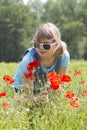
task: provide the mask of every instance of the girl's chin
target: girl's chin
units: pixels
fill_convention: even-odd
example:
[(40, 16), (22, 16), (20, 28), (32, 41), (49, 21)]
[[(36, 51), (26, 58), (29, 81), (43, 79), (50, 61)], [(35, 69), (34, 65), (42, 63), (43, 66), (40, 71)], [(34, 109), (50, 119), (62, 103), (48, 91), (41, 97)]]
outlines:
[(43, 59), (43, 57), (47, 57), (47, 54), (39, 54), (41, 58), (42, 57)]

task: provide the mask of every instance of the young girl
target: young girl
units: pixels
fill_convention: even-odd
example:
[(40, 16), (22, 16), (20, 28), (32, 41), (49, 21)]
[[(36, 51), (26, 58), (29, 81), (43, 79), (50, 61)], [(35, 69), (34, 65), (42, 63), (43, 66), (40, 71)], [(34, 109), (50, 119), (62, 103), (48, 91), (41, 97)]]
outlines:
[[(25, 82), (27, 82), (27, 84), (30, 84), (32, 82), (29, 80), (27, 81), (24, 77), (24, 81), (23, 80), (23, 73), (26, 72), (27, 72), (27, 65), (31, 62), (36, 59), (39, 61), (39, 69), (36, 69), (36, 74), (34, 71), (35, 77), (35, 81), (33, 82), (34, 84), (33, 91), (36, 92), (37, 90), (41, 90), (41, 87), (44, 82), (42, 81), (45, 81), (47, 72), (55, 71), (56, 72), (59, 74), (65, 74), (70, 61), (70, 57), (66, 47), (66, 45), (61, 39), (61, 35), (59, 30), (54, 24), (50, 23), (47, 23), (40, 25), (37, 29), (33, 39), (33, 47), (27, 50), (18, 68), (14, 77), (15, 82), (14, 83), (14, 89), (17, 91), (22, 89), (22, 83)], [(39, 76), (39, 80), (38, 78)]]

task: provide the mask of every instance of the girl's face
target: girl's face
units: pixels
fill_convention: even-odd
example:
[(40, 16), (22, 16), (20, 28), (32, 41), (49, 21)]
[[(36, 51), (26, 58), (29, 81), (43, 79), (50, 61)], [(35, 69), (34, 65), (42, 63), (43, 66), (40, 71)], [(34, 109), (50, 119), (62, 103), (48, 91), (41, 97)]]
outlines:
[(44, 40), (43, 40), (39, 43), (36, 45), (34, 45), (37, 51), (41, 58), (43, 58), (52, 57), (53, 55), (53, 50), (56, 48), (57, 44), (55, 41), (47, 39), (46, 39)]

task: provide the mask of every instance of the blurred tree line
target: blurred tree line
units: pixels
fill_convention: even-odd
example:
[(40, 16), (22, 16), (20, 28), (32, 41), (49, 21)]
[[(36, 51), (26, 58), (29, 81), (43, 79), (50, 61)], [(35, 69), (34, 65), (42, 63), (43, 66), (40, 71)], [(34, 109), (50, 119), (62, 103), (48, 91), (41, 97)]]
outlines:
[(62, 35), (62, 40), (65, 41), (68, 47), (69, 52), (72, 59), (78, 59), (82, 58), (87, 59), (87, 51), (86, 53), (87, 47), (87, 0), (48, 0), (44, 3), (39, 0), (29, 0), (27, 5), (23, 4), (23, 0), (0, 0), (0, 63), (1, 61), (10, 62), (16, 62), (20, 61), (26, 49), (32, 46), (32, 39), (36, 29), (38, 25), (42, 24), (40, 23), (50, 22), (54, 23), (59, 28)]

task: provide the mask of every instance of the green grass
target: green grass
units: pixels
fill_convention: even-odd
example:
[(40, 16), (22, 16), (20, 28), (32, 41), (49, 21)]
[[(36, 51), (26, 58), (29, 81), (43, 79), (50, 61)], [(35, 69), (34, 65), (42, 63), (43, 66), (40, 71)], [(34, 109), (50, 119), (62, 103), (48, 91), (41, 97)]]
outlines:
[[(82, 96), (82, 94), (83, 90), (87, 90), (87, 62), (83, 60), (79, 60), (79, 61), (72, 60), (69, 67), (68, 66), (67, 74), (71, 76), (73, 81), (63, 85), (62, 88), (57, 91), (51, 91), (49, 95), (49, 102), (44, 104), (33, 104), (27, 103), (26, 105), (26, 101), (24, 98), (23, 94), (18, 94), (14, 93), (12, 86), (7, 84), (2, 80), (4, 75), (8, 74), (9, 75), (13, 76), (15, 72), (18, 65), (18, 63), (0, 63), (0, 92), (6, 89), (7, 93), (6, 97), (1, 97), (0, 100), (0, 130), (87, 130), (87, 97)], [(78, 101), (80, 106), (79, 108), (75, 108), (70, 105), (70, 99), (66, 99), (65, 97), (65, 93), (68, 91), (74, 92), (74, 93), (79, 100)], [(76, 70), (80, 70), (82, 73), (82, 75), (76, 76), (74, 76), (75, 69)], [(2, 104), (3, 102), (7, 102), (9, 103), (9, 107), (7, 108), (3, 108)], [(85, 80), (85, 84), (80, 84), (79, 82), (83, 79)], [(29, 108), (29, 112), (25, 110)]]

